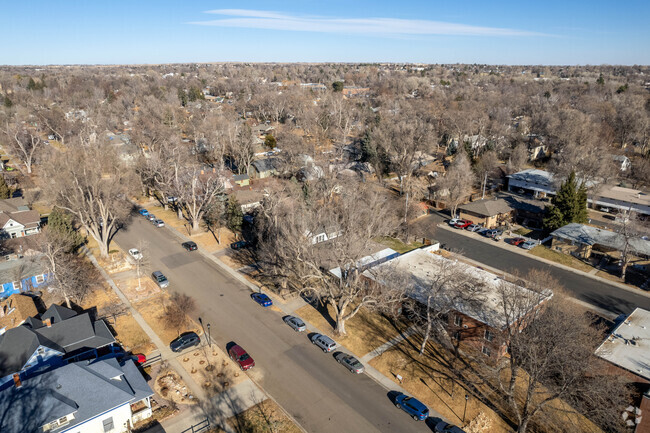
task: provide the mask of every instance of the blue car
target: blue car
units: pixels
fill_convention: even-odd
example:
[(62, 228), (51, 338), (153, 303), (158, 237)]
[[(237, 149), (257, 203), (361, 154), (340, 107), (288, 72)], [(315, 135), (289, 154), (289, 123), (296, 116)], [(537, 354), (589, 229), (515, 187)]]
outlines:
[(395, 400), (395, 406), (402, 409), (410, 415), (411, 415), (414, 420), (425, 420), (429, 414), (429, 410), (426, 405), (425, 405), (416, 399), (412, 397), (407, 396), (401, 393)]
[(147, 209), (141, 209), (140, 211), (139, 209), (139, 214), (143, 216), (148, 216), (149, 213)]
[(264, 307), (268, 307), (272, 305), (272, 301), (266, 294), (260, 293), (255, 293), (251, 295), (252, 299), (259, 304)]

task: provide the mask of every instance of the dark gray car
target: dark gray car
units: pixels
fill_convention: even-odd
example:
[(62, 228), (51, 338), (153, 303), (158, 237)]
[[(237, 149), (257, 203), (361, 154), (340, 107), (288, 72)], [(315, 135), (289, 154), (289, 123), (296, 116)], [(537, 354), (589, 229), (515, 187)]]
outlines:
[(174, 340), (170, 343), (170, 347), (173, 352), (180, 352), (185, 349), (191, 347), (200, 345), (200, 339), (198, 335), (194, 332), (189, 332), (183, 334)]
[(335, 359), (353, 373), (360, 374), (364, 372), (364, 367), (362, 363), (355, 357), (342, 352), (335, 355)]

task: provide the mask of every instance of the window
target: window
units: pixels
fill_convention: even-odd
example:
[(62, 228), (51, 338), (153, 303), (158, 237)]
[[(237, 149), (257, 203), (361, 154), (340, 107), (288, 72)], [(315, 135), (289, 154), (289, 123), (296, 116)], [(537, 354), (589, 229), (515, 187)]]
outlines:
[(15, 281), (11, 284), (13, 284), (13, 289), (16, 290), (21, 290), (21, 282), (19, 281)]
[(484, 345), (483, 347), (482, 345), (482, 353), (487, 356), (490, 356), (491, 354), (491, 349), (488, 347)]
[(109, 432), (113, 430), (114, 429), (113, 418), (111, 417), (104, 420), (103, 419), (103, 424), (104, 432)]
[(486, 328), (485, 332), (484, 337), (486, 341), (492, 342), (494, 338), (494, 334), (488, 330)]
[(453, 337), (454, 339), (459, 340), (461, 339), (461, 333), (460, 331), (456, 331), (455, 333), (454, 331)]
[(37, 275), (35, 278), (35, 282), (38, 284), (40, 284), (44, 282), (45, 280), (44, 275)]
[(462, 317), (459, 315), (455, 315), (454, 318), (454, 323), (455, 325), (460, 327), (462, 324)]

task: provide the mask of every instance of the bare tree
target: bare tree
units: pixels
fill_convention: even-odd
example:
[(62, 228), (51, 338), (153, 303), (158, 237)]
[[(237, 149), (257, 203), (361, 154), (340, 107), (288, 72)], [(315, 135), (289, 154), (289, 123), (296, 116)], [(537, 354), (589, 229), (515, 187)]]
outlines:
[(98, 243), (102, 257), (108, 257), (109, 244), (120, 223), (126, 219), (132, 208), (127, 196), (132, 190), (134, 178), (132, 172), (126, 169), (113, 147), (101, 142), (89, 146), (77, 145), (62, 153), (54, 151), (46, 168), (49, 180), (47, 185), (48, 192), (54, 204), (72, 214), (82, 226)]
[(465, 202), (471, 193), (475, 180), (475, 176), (465, 152), (461, 150), (457, 154), (445, 175), (436, 185), (437, 194), (440, 194), (448, 203), (451, 208), (452, 216), (456, 215), (456, 212), (459, 205)]
[(246, 124), (240, 127), (235, 127), (229, 130), (228, 131), (228, 153), (236, 165), (238, 173), (241, 174), (247, 173), (253, 160), (255, 147), (254, 142), (254, 137), (251, 128)]
[(185, 294), (174, 292), (171, 296), (168, 302), (165, 303), (164, 310), (162, 314), (165, 320), (165, 324), (176, 331), (180, 334), (181, 330), (189, 323), (189, 315), (193, 313), (196, 309), (196, 304), (193, 298)]
[(497, 167), (499, 163), (497, 157), (496, 152), (492, 151), (488, 151), (482, 154), (476, 166), (476, 172), (479, 179), (481, 183), (482, 199), (485, 199), (485, 194), (487, 182), (489, 177), (493, 174)]
[(642, 237), (648, 233), (648, 224), (643, 222), (638, 216), (638, 214), (630, 209), (619, 211), (617, 215), (617, 220), (621, 221), (619, 228), (619, 234), (621, 235), (623, 243), (620, 255), (621, 261), (621, 279), (625, 281), (628, 266), (635, 252), (636, 254), (635, 246), (642, 242)]
[(525, 144), (520, 142), (514, 147), (510, 153), (506, 167), (509, 173), (513, 173), (518, 171), (522, 169), (525, 165), (528, 160), (528, 152)]
[(197, 166), (191, 166), (184, 168), (180, 168), (175, 171), (175, 178), (173, 182), (173, 190), (177, 196), (177, 204), (184, 214), (186, 218), (190, 223), (193, 231), (198, 231), (200, 223), (218, 196), (223, 193), (224, 189), (222, 176), (220, 172), (203, 170)]
[(39, 132), (31, 129), (21, 123), (16, 119), (16, 123), (12, 124), (6, 123), (4, 131), (9, 149), (15, 156), (19, 158), (24, 165), (28, 174), (32, 174), (32, 167), (37, 153), (43, 145), (43, 141), (39, 136)]
[[(296, 186), (271, 196), (265, 202), (256, 221), (258, 225), (258, 262), (271, 282), (294, 291), (311, 296), (334, 309), (335, 331), (339, 334), (346, 334), (345, 323), (364, 307), (388, 308), (401, 300), (404, 292), (401, 286), (383, 287), (369, 283), (357, 268), (359, 260), (372, 252), (373, 239), (378, 236), (389, 235), (398, 227), (392, 202), (362, 184), (340, 184), (328, 179), (322, 179), (303, 190)], [(340, 278), (330, 273), (328, 269), (337, 267), (342, 270)]]

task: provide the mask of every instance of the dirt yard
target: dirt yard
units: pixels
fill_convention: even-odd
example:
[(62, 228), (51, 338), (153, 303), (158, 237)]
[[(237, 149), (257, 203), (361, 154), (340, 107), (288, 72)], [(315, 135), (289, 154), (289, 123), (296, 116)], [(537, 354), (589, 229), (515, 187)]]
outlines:
[(112, 278), (115, 283), (129, 300), (132, 303), (144, 300), (150, 297), (158, 295), (162, 293), (162, 290), (154, 282), (149, 275), (149, 273), (141, 272), (141, 276), (138, 278), (135, 270), (128, 270), (113, 275)]
[(202, 386), (209, 394), (221, 392), (228, 388), (236, 385), (247, 379), (246, 374), (240, 370), (238, 366), (222, 351), (214, 344), (211, 348), (206, 345), (200, 347), (177, 358), (183, 367), (191, 376), (194, 381)]
[(168, 369), (157, 376), (154, 385), (154, 391), (164, 398), (178, 404), (196, 404), (197, 400), (192, 395), (180, 376), (175, 371)]
[[(294, 433), (301, 433), (302, 431), (285, 413), (273, 400), (268, 399), (236, 416), (231, 418), (227, 421), (231, 428), (238, 432), (261, 433), (271, 432)], [(217, 428), (211, 431), (215, 433), (224, 433), (222, 429)]]
[(180, 333), (184, 332), (193, 331), (200, 335), (202, 330), (199, 325), (191, 320), (184, 329), (172, 329), (167, 326), (163, 316), (164, 310), (164, 305), (168, 300), (170, 295), (166, 292), (162, 292), (157, 295), (152, 296), (142, 301), (132, 304), (158, 336), (164, 343), (168, 343), (178, 337)]

